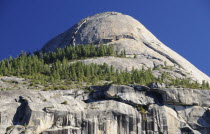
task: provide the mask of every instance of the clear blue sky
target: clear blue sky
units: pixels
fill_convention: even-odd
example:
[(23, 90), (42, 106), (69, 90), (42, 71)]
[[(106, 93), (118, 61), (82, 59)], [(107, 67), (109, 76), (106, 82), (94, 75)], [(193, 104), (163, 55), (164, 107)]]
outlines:
[(0, 0), (0, 59), (7, 58), (11, 55), (16, 57), (22, 50), (27, 51), (33, 51), (40, 48), (49, 40), (58, 34), (64, 31), (85, 17), (93, 15), (97, 13), (108, 11), (115, 11), (124, 13), (134, 17), (147, 27), (151, 32), (165, 44), (183, 56), (201, 70), (210, 76), (210, 68), (209, 70), (210, 62), (210, 0), (129, 0), (56, 0)]

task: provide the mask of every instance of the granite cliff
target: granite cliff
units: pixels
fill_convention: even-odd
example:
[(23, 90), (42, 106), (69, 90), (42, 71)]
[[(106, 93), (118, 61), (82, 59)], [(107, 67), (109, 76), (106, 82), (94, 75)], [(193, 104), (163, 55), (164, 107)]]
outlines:
[(113, 85), (100, 87), (100, 86), (89, 87), (90, 92), (88, 93), (82, 90), (48, 91), (25, 90), (3, 91), (0, 92), (0, 133), (17, 134), (21, 133), (34, 134), (40, 133), (45, 134), (128, 134), (210, 134), (210, 99), (209, 97), (210, 91), (206, 90), (189, 89), (179, 88), (168, 89), (162, 88), (156, 88), (158, 84), (154, 83), (149, 87), (135, 85), (131, 86)]

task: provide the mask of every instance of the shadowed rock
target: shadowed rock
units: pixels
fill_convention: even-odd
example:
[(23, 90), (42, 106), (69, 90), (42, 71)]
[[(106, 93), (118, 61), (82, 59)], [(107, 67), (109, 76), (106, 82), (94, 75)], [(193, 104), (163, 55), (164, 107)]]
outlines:
[(18, 102), (22, 104), (17, 108), (17, 110), (15, 114), (12, 123), (13, 121), (13, 125), (28, 125), (28, 124), (30, 120), (31, 114), (31, 110), (28, 104), (28, 101), (21, 96), (19, 96), (19, 100)]

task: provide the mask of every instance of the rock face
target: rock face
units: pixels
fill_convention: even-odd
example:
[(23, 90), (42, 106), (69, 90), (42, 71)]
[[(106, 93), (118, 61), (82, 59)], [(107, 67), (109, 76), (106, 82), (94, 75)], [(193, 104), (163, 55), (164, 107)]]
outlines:
[[(173, 77), (179, 78), (188, 77), (201, 83), (203, 79), (204, 80), (210, 82), (210, 78), (199, 70), (189, 62), (185, 59), (162, 43), (151, 33), (139, 22), (130, 16), (115, 12), (104, 12), (106, 13), (97, 14), (93, 16), (84, 19), (78, 23), (68, 30), (62, 33), (48, 42), (41, 50), (48, 51), (52, 51), (58, 48), (63, 47), (67, 45), (88, 44), (92, 43), (96, 44), (114, 44), (115, 48), (120, 51), (126, 49), (127, 56), (131, 56), (136, 54), (138, 58), (134, 60), (132, 59), (125, 59), (125, 62), (128, 63), (136, 68), (140, 68), (143, 66), (150, 68), (155, 68), (159, 66), (163, 66), (167, 64), (167, 66), (172, 66), (176, 69), (171, 73)], [(109, 57), (102, 59), (98, 58), (85, 60), (86, 63), (93, 62), (98, 63), (103, 62), (108, 62), (108, 64), (113, 65), (119, 68), (132, 67), (122, 62), (119, 64), (114, 56), (111, 63)], [(179, 72), (182, 72), (181, 76)]]
[(87, 93), (81, 90), (46, 91), (24, 90), (2, 91), (0, 93), (0, 133), (19, 134), (17, 133), (36, 134), (40, 133), (45, 134), (127, 134), (205, 134), (210, 134), (210, 99), (209, 97), (210, 91), (205, 90), (187, 89), (182, 88), (178, 89), (165, 89), (153, 88), (137, 85), (130, 86), (114, 85), (109, 86), (99, 87), (95, 86), (90, 88), (91, 92)]

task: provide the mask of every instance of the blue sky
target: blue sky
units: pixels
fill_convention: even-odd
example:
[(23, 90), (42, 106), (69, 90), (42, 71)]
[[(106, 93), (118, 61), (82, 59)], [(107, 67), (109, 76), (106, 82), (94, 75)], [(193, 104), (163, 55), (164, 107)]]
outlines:
[(67, 0), (0, 0), (0, 59), (7, 58), (11, 55), (14, 57), (18, 55), (22, 50), (27, 51), (33, 51), (40, 48), (49, 40), (58, 34), (64, 31), (85, 17), (93, 15), (97, 13), (108, 11), (115, 11), (130, 15), (141, 22), (148, 29), (160, 40), (165, 44), (183, 56), (201, 70), (210, 76), (210, 53), (209, 55), (210, 47), (210, 0), (133, 0)]

